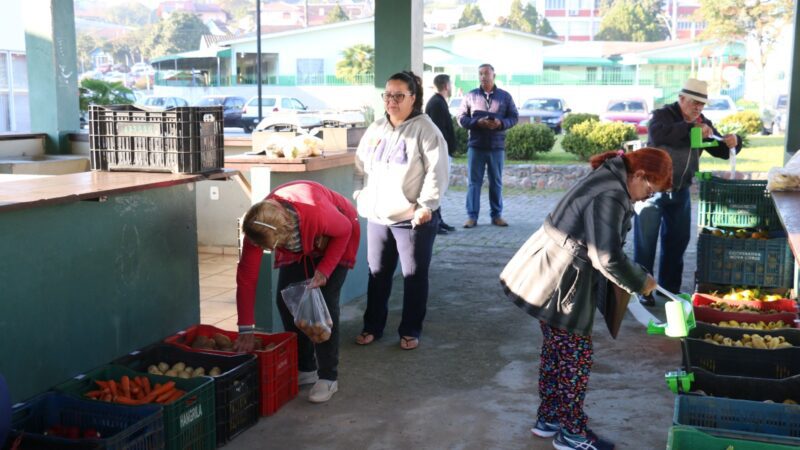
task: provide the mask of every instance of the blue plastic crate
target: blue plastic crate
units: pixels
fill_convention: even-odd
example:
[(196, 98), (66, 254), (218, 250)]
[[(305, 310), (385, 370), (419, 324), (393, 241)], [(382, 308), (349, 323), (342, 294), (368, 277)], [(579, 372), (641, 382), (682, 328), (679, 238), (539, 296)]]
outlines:
[(675, 425), (691, 426), (710, 434), (724, 434), (730, 436), (736, 435), (748, 440), (765, 440), (780, 444), (800, 446), (800, 405), (792, 405), (777, 403), (768, 403), (745, 400), (687, 395), (676, 396), (673, 421)]
[[(165, 448), (165, 439), (163, 425), (162, 408), (158, 405), (133, 407), (95, 401), (85, 400), (54, 392), (47, 392), (14, 406), (12, 414), (12, 431), (8, 439), (11, 443), (22, 433), (20, 450), (27, 449), (75, 449), (79, 448), (117, 450), (159, 450)], [(56, 425), (77, 427), (83, 430), (91, 427), (100, 433), (100, 439), (70, 439), (44, 435), (45, 430)]]

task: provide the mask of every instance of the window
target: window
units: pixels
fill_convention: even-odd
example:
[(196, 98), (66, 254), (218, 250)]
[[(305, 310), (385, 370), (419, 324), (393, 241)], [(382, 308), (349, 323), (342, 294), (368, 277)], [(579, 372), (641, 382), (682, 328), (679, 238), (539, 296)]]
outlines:
[(297, 59), (297, 68), (296, 72), (298, 84), (321, 84), (324, 79), (324, 60), (320, 58), (321, 59)]
[(27, 90), (28, 85), (27, 70), (27, 62), (25, 54), (13, 53), (11, 54), (13, 75), (12, 76), (14, 89), (23, 89)]
[(566, 1), (564, 0), (546, 0), (545, 3), (545, 9), (548, 10), (561, 10), (565, 9), (565, 5)]
[(305, 110), (306, 108), (299, 100), (292, 98), (292, 108), (294, 109), (301, 110)]
[(586, 70), (586, 81), (589, 82), (595, 82), (597, 79), (597, 67), (587, 67)]

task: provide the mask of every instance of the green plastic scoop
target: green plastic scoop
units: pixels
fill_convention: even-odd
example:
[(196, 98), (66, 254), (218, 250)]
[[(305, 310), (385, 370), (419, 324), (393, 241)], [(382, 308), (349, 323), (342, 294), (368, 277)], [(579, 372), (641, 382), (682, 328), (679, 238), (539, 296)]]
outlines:
[(697, 326), (690, 298), (687, 294), (682, 294), (676, 295), (657, 285), (656, 290), (663, 294), (670, 300), (665, 305), (666, 319), (666, 323), (658, 323), (652, 319), (648, 322), (647, 333), (653, 335), (663, 335), (681, 338), (687, 336), (689, 331)]

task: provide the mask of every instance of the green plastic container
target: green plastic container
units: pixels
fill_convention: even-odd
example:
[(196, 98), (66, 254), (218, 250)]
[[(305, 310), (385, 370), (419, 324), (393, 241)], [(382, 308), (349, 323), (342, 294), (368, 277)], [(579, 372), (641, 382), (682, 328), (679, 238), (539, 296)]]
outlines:
[(704, 233), (698, 236), (696, 279), (698, 283), (708, 283), (739, 286), (743, 285), (773, 288), (790, 288), (793, 283), (794, 257), (788, 244), (788, 239), (784, 237), (776, 237), (765, 240), (755, 239), (741, 239), (722, 237)]
[(740, 437), (733, 437), (715, 436), (699, 431), (693, 427), (683, 426), (672, 426), (669, 431), (667, 445), (667, 450), (725, 450), (732, 447), (735, 450), (796, 450), (797, 446), (785, 445), (768, 442), (747, 440)]
[(713, 176), (705, 171), (697, 174), (699, 182), (698, 226), (703, 227), (763, 228), (770, 230), (780, 230), (782, 226), (770, 195), (766, 190), (766, 180), (730, 180)]
[(183, 379), (137, 372), (122, 366), (106, 365), (99, 368), (77, 376), (73, 379), (56, 386), (54, 390), (70, 395), (83, 398), (85, 393), (96, 388), (95, 380), (119, 380), (123, 375), (134, 376), (146, 376), (152, 384), (173, 381), (178, 389), (186, 391), (185, 395), (172, 403), (163, 406), (164, 430), (167, 450), (212, 450), (216, 448), (216, 432), (214, 394), (214, 383), (211, 377), (199, 377), (188, 379)]

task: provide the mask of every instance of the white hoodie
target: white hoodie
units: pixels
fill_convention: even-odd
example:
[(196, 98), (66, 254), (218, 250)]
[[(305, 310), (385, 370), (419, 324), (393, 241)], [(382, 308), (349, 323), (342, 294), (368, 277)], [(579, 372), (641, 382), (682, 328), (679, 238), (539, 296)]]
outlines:
[(359, 215), (373, 221), (387, 225), (412, 219), (417, 208), (426, 207), (433, 211), (439, 208), (441, 199), (448, 186), (448, 158), (446, 141), (439, 130), (426, 114), (420, 114), (405, 121), (395, 128), (385, 116), (372, 123), (361, 140), (356, 155), (356, 173), (364, 175), (363, 190), (358, 185), (354, 194)]

